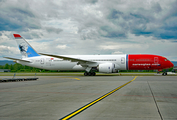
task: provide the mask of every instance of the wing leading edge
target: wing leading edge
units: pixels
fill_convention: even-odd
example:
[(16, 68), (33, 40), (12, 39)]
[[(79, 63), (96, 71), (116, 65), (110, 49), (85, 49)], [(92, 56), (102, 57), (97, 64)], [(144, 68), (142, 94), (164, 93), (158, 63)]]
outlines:
[(69, 57), (57, 55), (53, 55), (49, 54), (39, 53), (39, 54), (43, 55), (57, 58), (65, 60), (70, 60), (72, 62), (87, 63), (97, 63), (95, 62), (87, 60), (84, 60), (82, 59)]

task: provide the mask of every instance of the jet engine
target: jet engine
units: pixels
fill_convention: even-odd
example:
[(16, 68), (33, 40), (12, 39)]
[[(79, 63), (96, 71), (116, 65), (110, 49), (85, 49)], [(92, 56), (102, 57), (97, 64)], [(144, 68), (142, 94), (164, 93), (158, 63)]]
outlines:
[(116, 64), (112, 63), (101, 63), (103, 64), (99, 64), (99, 66), (97, 68), (99, 72), (106, 73), (118, 73), (118, 68), (120, 67)]

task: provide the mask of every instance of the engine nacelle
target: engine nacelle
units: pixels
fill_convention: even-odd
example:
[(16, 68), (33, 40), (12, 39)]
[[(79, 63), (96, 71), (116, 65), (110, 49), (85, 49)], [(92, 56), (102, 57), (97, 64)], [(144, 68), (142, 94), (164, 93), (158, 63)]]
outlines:
[(99, 64), (98, 69), (99, 72), (106, 73), (117, 73), (118, 71), (118, 65), (117, 65), (113, 63), (101, 63), (103, 64)]

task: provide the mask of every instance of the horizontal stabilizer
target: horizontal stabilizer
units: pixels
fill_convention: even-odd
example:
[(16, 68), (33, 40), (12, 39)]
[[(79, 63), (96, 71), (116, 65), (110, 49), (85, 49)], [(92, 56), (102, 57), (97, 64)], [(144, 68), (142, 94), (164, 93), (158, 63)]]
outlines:
[(31, 61), (19, 59), (16, 58), (4, 57), (5, 58), (17, 61), (17, 60), (23, 62), (29, 62), (27, 63), (31, 62)]

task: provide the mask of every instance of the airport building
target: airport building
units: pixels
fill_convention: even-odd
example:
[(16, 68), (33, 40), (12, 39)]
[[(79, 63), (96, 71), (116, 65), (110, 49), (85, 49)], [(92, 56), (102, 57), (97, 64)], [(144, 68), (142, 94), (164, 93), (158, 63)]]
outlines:
[(10, 72), (12, 70), (8, 69), (0, 69), (0, 72)]
[(177, 66), (174, 66), (172, 71), (176, 73), (177, 73)]

